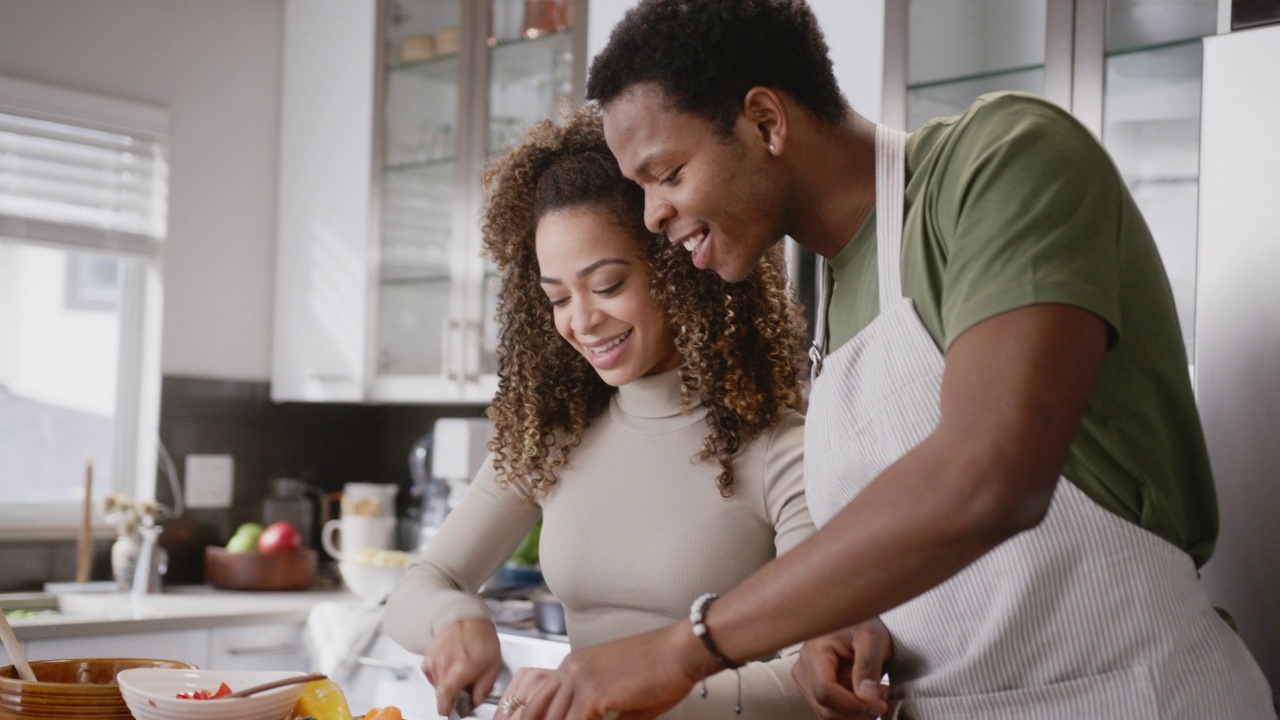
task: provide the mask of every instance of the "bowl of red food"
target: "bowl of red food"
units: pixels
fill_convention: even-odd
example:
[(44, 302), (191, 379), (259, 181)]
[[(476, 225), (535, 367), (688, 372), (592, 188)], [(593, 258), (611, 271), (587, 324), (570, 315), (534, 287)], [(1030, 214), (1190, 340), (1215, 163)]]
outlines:
[(225, 698), (229, 693), (278, 680), (300, 676), (305, 673), (286, 671), (239, 671), (139, 669), (121, 672), (117, 679), (126, 704), (136, 720), (221, 720), (228, 717), (243, 720), (286, 720), (304, 689), (301, 683), (284, 686), (240, 698)]

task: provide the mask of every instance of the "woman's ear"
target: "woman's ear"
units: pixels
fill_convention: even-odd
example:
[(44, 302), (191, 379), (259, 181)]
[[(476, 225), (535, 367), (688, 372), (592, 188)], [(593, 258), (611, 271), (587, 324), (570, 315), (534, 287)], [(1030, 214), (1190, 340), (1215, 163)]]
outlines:
[(788, 126), (787, 107), (781, 95), (774, 89), (762, 86), (757, 86), (750, 89), (744, 97), (742, 119), (750, 125), (752, 134), (769, 155), (778, 156), (785, 150)]

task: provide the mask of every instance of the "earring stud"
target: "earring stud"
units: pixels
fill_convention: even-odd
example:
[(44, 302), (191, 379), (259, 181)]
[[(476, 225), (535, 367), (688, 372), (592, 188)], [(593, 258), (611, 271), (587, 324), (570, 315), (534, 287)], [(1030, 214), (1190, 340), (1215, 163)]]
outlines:
[(775, 145), (771, 143), (768, 147), (770, 153), (772, 154), (776, 154), (776, 147)]

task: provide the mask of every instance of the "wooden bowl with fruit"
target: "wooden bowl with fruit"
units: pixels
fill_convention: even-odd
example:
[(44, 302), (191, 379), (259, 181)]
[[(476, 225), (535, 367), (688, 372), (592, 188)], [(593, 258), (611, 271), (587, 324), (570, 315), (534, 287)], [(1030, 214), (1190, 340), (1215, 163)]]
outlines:
[(302, 546), (302, 539), (298, 530), (285, 520), (264, 527), (256, 523), (246, 523), (240, 526), (226, 547), (207, 546), (205, 550), (205, 571), (207, 583), (217, 588), (237, 590), (272, 591), (291, 591), (308, 589), (314, 581), (318, 560), (317, 551)]

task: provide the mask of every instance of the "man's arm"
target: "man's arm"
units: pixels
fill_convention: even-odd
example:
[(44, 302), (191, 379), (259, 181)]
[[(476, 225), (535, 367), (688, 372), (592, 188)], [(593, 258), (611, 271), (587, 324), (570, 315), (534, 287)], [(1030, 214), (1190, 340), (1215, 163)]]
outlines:
[[(871, 618), (940, 584), (1008, 538), (1039, 523), (1047, 511), (1058, 478), (1102, 366), (1106, 350), (1107, 328), (1098, 316), (1070, 305), (1046, 304), (1019, 308), (976, 324), (956, 339), (947, 355), (942, 387), (940, 424), (931, 435), (872, 482), (819, 532), (784, 556), (772, 562), (714, 603), (707, 616), (711, 636), (724, 656), (740, 661)], [(686, 622), (570, 655), (555, 679), (529, 704), (526, 720), (544, 717), (601, 717), (604, 709), (647, 708), (700, 677), (709, 656), (692, 635)]]

